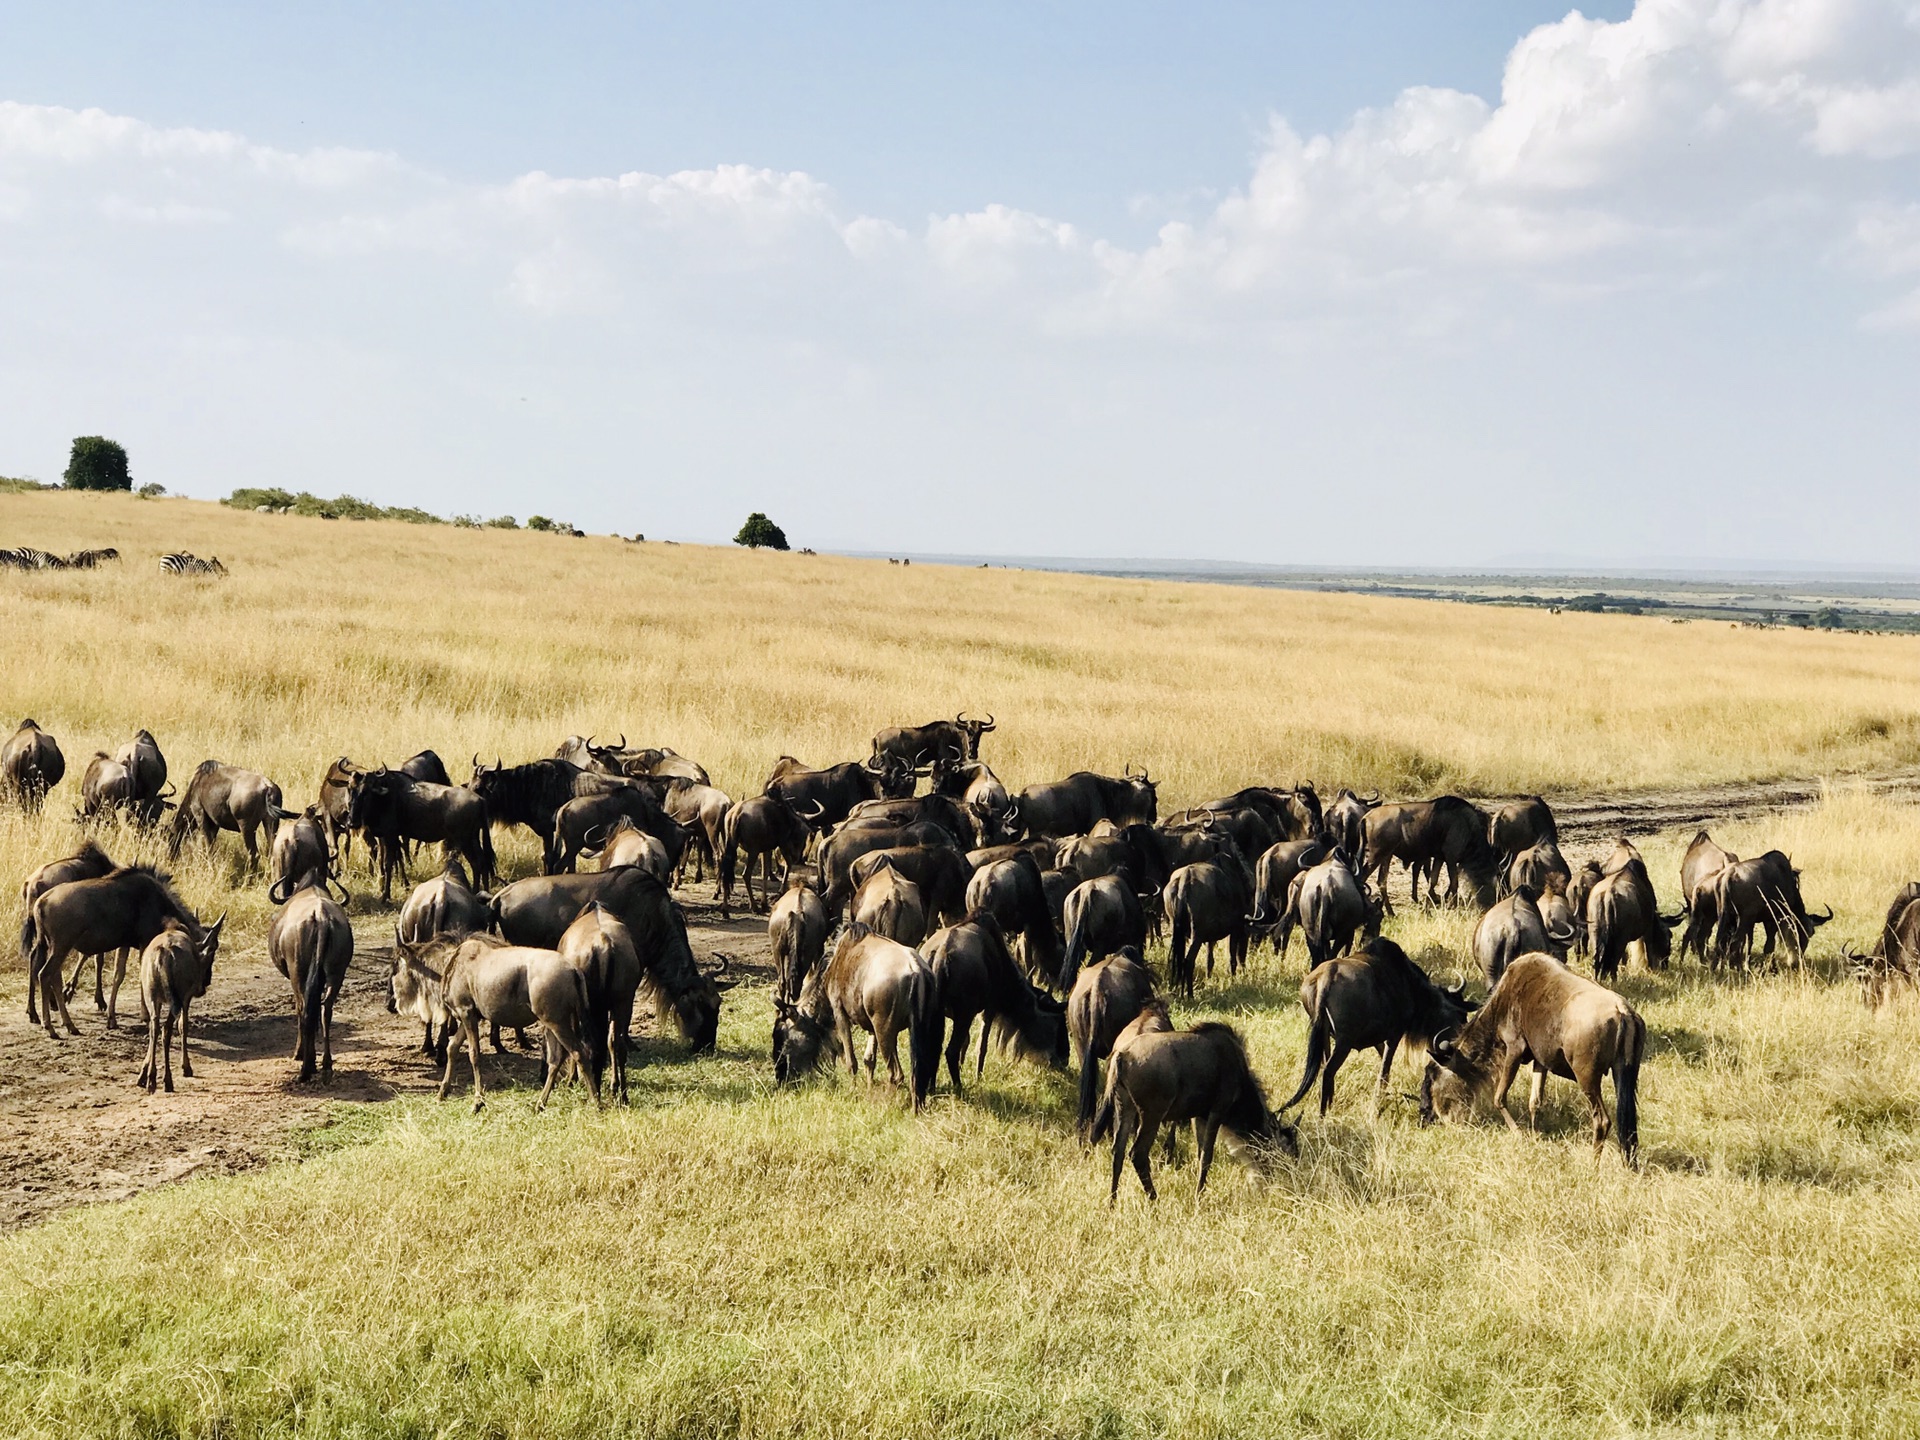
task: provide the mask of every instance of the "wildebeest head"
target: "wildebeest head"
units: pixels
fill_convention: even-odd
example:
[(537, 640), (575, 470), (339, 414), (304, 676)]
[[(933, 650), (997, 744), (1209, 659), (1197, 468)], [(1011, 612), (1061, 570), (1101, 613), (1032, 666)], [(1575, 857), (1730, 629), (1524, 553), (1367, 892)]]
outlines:
[(384, 765), (376, 769), (357, 771), (350, 776), (347, 815), (347, 824), (356, 829), (366, 825), (369, 810), (385, 803), (393, 793), (393, 774)]
[(914, 793), (918, 772), (913, 760), (890, 753), (872, 755), (862, 766), (878, 778), (883, 798), (910, 798)]
[(966, 747), (966, 760), (977, 760), (979, 756), (979, 747), (982, 734), (996, 729), (994, 716), (990, 713), (985, 720), (969, 720), (963, 711), (955, 716), (955, 724), (965, 733)]
[(1157, 820), (1157, 782), (1152, 780), (1147, 769), (1143, 766), (1136, 775), (1130, 761), (1124, 771), (1124, 782), (1129, 792), (1125, 804), (1126, 814), (1111, 817), (1123, 824), (1137, 823), (1152, 824)]

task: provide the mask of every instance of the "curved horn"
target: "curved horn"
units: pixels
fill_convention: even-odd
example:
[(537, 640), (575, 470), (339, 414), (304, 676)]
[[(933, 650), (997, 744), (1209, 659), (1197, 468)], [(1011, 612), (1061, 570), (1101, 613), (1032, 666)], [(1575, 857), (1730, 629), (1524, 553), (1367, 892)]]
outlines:
[(483, 771), (484, 767), (479, 755), (476, 751), (472, 758), (473, 769), (477, 772)]
[[(804, 820), (816, 820), (825, 814), (825, 807), (823, 802), (814, 801), (810, 802), (795, 802), (792, 809)], [(812, 813), (808, 814), (802, 807), (803, 803), (812, 805)]]
[(956, 714), (955, 719), (955, 723), (964, 726), (966, 722), (965, 712), (961, 711)]
[(990, 712), (983, 727), (984, 730), (989, 731), (994, 730), (996, 726), (995, 716)]
[(1826, 915), (1822, 917), (1823, 923), (1831, 920), (1834, 916), (1834, 912), (1830, 904), (1826, 908)]

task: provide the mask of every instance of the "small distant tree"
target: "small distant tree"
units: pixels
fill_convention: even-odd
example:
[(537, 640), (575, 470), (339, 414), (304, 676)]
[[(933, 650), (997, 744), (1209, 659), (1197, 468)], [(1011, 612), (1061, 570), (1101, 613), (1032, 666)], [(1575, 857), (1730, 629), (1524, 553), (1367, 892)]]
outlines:
[(1845, 627), (1846, 619), (1843, 613), (1837, 608), (1830, 607), (1819, 610), (1814, 618), (1814, 622), (1817, 627), (1824, 629), (1840, 629)]
[(156, 482), (149, 482), (138, 487), (137, 494), (143, 498), (156, 498), (165, 496), (167, 492), (164, 486)]
[(789, 551), (789, 543), (782, 529), (761, 512), (752, 512), (734, 538), (734, 543), (751, 548), (769, 548), (780, 551)]
[(102, 436), (84, 436), (73, 439), (69, 464), (63, 477), (66, 488), (76, 490), (109, 491), (131, 491), (132, 485), (126, 451), (119, 443)]

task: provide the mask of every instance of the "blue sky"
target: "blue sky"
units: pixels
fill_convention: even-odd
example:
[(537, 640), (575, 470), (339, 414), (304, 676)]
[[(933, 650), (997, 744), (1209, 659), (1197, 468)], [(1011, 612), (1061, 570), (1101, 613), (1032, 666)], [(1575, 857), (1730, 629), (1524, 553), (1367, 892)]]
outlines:
[(129, 444), (137, 474), (198, 495), (267, 482), (455, 510), (565, 513), (589, 528), (724, 538), (747, 507), (770, 510), (800, 543), (895, 550), (1208, 557), (1295, 563), (1477, 563), (1506, 554), (1910, 564), (1920, 412), (1920, 9), (1901, 0), (1646, 0), (1569, 15), (1553, 5), (1394, 3), (1160, 6), (171, 6), (0, 6), (0, 379), (0, 473), (57, 474), (71, 434), (101, 430)]

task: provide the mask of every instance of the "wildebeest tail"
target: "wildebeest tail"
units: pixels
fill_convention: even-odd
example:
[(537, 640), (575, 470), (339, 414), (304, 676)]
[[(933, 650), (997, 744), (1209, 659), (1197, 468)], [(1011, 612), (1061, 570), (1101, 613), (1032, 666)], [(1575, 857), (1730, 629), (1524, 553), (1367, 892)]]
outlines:
[(309, 967), (304, 978), (303, 993), (303, 1012), (300, 1018), (301, 1039), (306, 1061), (312, 1064), (315, 1058), (315, 1040), (321, 1020), (323, 1002), (328, 978), (320, 953), (319, 935), (301, 936), (300, 949), (308, 953)]
[(945, 1029), (945, 1019), (939, 997), (937, 981), (929, 970), (914, 977), (909, 1004), (909, 1018), (911, 1057), (911, 1084), (914, 1109), (922, 1108), (936, 1081)]
[(1122, 1073), (1125, 1063), (1125, 1056), (1117, 1050), (1109, 1059), (1105, 1091), (1099, 1107), (1093, 1118), (1088, 1137), (1090, 1143), (1098, 1144), (1112, 1133), (1116, 1122), (1116, 1095), (1123, 1082)]
[(490, 886), (497, 880), (496, 863), (496, 856), (493, 844), (491, 823), (485, 823), (478, 828), (477, 847), (481, 863), (478, 867), (484, 873), (471, 883), (482, 888)]
[(1070, 994), (1076, 978), (1086, 960), (1088, 944), (1085, 932), (1085, 908), (1076, 911), (1073, 923), (1068, 932), (1064, 957), (1061, 963), (1059, 987), (1062, 994)]
[(1310, 1091), (1328, 1057), (1331, 1026), (1315, 1005), (1309, 1008), (1309, 1036), (1303, 1078), (1298, 1089), (1291, 1097), (1276, 1108), (1275, 1114), (1290, 1109), (1305, 1098)]
[(1638, 1145), (1637, 1084), (1639, 1071), (1645, 1047), (1645, 1025), (1638, 1015), (1629, 1015), (1629, 1034), (1624, 1037), (1621, 1053), (1616, 1058), (1613, 1077), (1615, 1089), (1617, 1135), (1624, 1155), (1629, 1163), (1638, 1167)]
[(1186, 953), (1192, 930), (1192, 918), (1188, 906), (1183, 902), (1175, 906), (1169, 945), (1169, 988), (1185, 987), (1190, 993), (1192, 985), (1192, 960)]
[(1094, 1121), (1098, 1097), (1098, 1065), (1090, 1044), (1082, 1055), (1079, 1083), (1078, 1127), (1084, 1139), (1092, 1140), (1091, 1127)]

